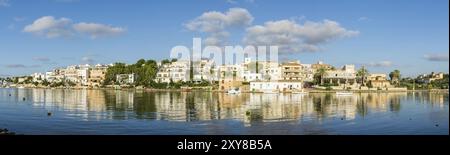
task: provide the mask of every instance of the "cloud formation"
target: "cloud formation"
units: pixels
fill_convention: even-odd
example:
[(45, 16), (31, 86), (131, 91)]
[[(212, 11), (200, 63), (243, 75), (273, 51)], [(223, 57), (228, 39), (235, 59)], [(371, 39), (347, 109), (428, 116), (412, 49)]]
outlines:
[(125, 32), (126, 31), (124, 28), (118, 27), (114, 27), (107, 25), (100, 24), (94, 23), (86, 23), (82, 22), (84, 23), (80, 23), (73, 25), (73, 27), (77, 32), (89, 35), (92, 37), (90, 38), (105, 37), (119, 35)]
[(392, 66), (393, 63), (390, 61), (381, 61), (377, 62), (371, 62), (367, 64), (365, 64), (366, 66), (373, 67), (388, 67)]
[(319, 51), (324, 43), (340, 38), (351, 37), (358, 35), (359, 31), (348, 30), (342, 27), (338, 22), (330, 20), (324, 20), (319, 22), (307, 21), (302, 24), (292, 20), (280, 20), (278, 21), (269, 21), (262, 25), (258, 25), (247, 28), (247, 33), (243, 40), (245, 44), (256, 46), (279, 46), (280, 53), (311, 52)]
[(95, 23), (87, 23), (83, 22), (74, 24), (70, 19), (66, 18), (61, 18), (57, 19), (52, 16), (44, 16), (37, 19), (31, 24), (24, 27), (23, 32), (31, 33), (36, 35), (43, 36), (50, 38), (65, 37), (69, 37), (73, 36), (77, 34), (87, 34), (93, 39), (100, 37), (104, 37), (115, 36), (124, 33), (126, 29), (119, 27), (114, 27), (106, 25)]
[(440, 54), (430, 54), (424, 55), (424, 58), (429, 61), (447, 62), (449, 61), (449, 54), (447, 53), (442, 53)]
[(70, 29), (71, 20), (67, 18), (64, 18), (56, 19), (52, 16), (45, 16), (36, 20), (31, 24), (26, 26), (23, 30), (23, 32), (33, 33), (33, 34), (46, 36), (47, 38), (66, 37), (72, 36), (73, 34)]
[(208, 34), (208, 36), (205, 40), (205, 43), (209, 45), (218, 45), (224, 42), (229, 35), (227, 29), (235, 27), (243, 27), (251, 25), (251, 24), (254, 19), (252, 15), (246, 9), (240, 8), (231, 8), (225, 13), (215, 11), (205, 12), (200, 16), (183, 25), (190, 31), (195, 31)]

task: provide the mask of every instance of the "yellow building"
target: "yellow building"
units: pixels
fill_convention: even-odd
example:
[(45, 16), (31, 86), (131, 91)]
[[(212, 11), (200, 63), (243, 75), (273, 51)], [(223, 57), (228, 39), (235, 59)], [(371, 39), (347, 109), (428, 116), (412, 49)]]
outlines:
[(385, 74), (372, 74), (367, 77), (367, 82), (369, 82), (372, 86), (374, 88), (390, 88), (391, 86), (391, 85), (388, 79), (387, 80), (387, 75)]
[(283, 63), (281, 66), (281, 72), (282, 72), (281, 76), (282, 80), (302, 80), (302, 76), (304, 76), (301, 74), (302, 70), (302, 66), (299, 61), (295, 61), (297, 62), (291, 62)]
[(94, 87), (98, 87), (102, 85), (102, 84), (106, 78), (107, 67), (100, 66), (96, 66), (96, 67), (90, 70), (88, 81), (88, 86)]

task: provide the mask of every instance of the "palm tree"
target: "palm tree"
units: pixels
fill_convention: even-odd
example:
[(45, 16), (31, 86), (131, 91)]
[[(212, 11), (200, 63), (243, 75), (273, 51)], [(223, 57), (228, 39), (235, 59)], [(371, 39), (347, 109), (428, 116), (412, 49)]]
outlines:
[(363, 87), (364, 85), (365, 87), (365, 79), (366, 77), (369, 73), (370, 72), (366, 69), (365, 68), (363, 65), (362, 68), (360, 68), (357, 72), (357, 76), (361, 77)]
[(398, 80), (400, 79), (401, 75), (399, 70), (395, 70), (391, 72), (390, 72), (389, 76), (391, 80), (391, 82), (396, 83), (394, 84), (398, 84)]
[(326, 74), (327, 69), (324, 67), (322, 67), (318, 69), (316, 74), (319, 78), (320, 80), (320, 84), (323, 85), (324, 81), (323, 82), (323, 78)]

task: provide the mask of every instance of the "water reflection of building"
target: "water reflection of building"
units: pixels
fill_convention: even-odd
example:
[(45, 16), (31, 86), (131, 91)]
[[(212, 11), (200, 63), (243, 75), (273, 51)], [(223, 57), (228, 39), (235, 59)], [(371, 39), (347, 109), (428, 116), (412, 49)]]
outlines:
[[(108, 119), (125, 119), (129, 118), (165, 120), (170, 121), (201, 121), (225, 119), (243, 121), (247, 126), (259, 122), (275, 122), (286, 121), (301, 122), (310, 120), (317, 121), (323, 121), (327, 119), (341, 118), (346, 120), (350, 120), (365, 116), (371, 113), (384, 112), (397, 112), (401, 110), (401, 103), (406, 100), (410, 101), (435, 105), (441, 108), (448, 104), (448, 94), (441, 93), (359, 93), (352, 96), (338, 96), (334, 94), (312, 93), (308, 95), (288, 94), (255, 94), (245, 93), (238, 95), (231, 95), (223, 93), (197, 92), (142, 92), (118, 90), (76, 90), (54, 89), (15, 89), (7, 93), (0, 91), (1, 100), (7, 99), (22, 102), (23, 96), (32, 102), (32, 106), (50, 109), (60, 109), (74, 113), (78, 116)], [(103, 116), (93, 112), (104, 112)], [(13, 97), (7, 97), (10, 92)]]
[(429, 92), (425, 94), (424, 95), (428, 96), (427, 99), (430, 104), (435, 105), (436, 105), (442, 108), (442, 106), (443, 108), (445, 103), (449, 104), (448, 103), (448, 91), (447, 93), (443, 92), (445, 93), (439, 92)]
[[(249, 123), (252, 121), (273, 122), (284, 121), (297, 120), (300, 116), (302, 112), (301, 109), (301, 105), (300, 100), (296, 100), (296, 97), (301, 97), (298, 95), (293, 95), (289, 94), (287, 95), (279, 94), (281, 95), (275, 94), (251, 94), (249, 102), (246, 105), (245, 113), (246, 117), (245, 116), (244, 122)], [(259, 115), (259, 117), (255, 117), (255, 113)]]
[(186, 119), (188, 118), (186, 110), (186, 101), (185, 101), (187, 93), (182, 93), (178, 92), (176, 93), (155, 93), (154, 100), (155, 98), (154, 103), (156, 108), (156, 112), (158, 112), (156, 119), (161, 120), (185, 121), (189, 121)]
[[(375, 112), (385, 112), (389, 110), (392, 111), (397, 111), (397, 113), (400, 109), (400, 103), (402, 99), (406, 99), (408, 93), (404, 92), (391, 92), (389, 93), (363, 93), (359, 95), (359, 100), (360, 104), (364, 104), (368, 109), (372, 109)], [(361, 114), (364, 115), (366, 114)]]
[(87, 97), (88, 107), (89, 111), (103, 112), (107, 110), (106, 107), (106, 99), (105, 92), (103, 91), (90, 91), (87, 93)]

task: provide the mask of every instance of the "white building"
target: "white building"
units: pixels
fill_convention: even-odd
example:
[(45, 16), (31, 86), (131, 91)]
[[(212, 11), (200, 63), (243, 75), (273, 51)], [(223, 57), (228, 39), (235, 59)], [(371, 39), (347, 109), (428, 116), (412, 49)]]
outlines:
[(243, 81), (248, 82), (254, 81), (258, 81), (263, 79), (263, 75), (260, 73), (253, 73), (250, 71), (243, 71), (241, 75), (241, 79), (242, 77)]
[(64, 80), (67, 82), (71, 82), (76, 83), (80, 82), (79, 78), (79, 74), (78, 72), (79, 66), (74, 65), (72, 66), (68, 66), (67, 68), (63, 69), (61, 69), (61, 75), (65, 76), (64, 77)]
[(240, 65), (221, 65), (223, 66), (219, 66), (219, 77), (221, 80), (224, 79), (230, 79), (242, 81), (243, 79), (243, 75), (242, 77), (243, 71), (243, 67)]
[(267, 81), (274, 81), (281, 80), (281, 72), (282, 74), (281, 68), (277, 62), (262, 62), (261, 64), (263, 65), (262, 72), (263, 79)]
[(314, 80), (314, 75), (315, 71), (313, 67), (312, 68), (312, 64), (301, 64), (302, 66), (302, 72), (304, 79), (302, 79), (306, 82), (313, 82)]
[(155, 81), (158, 82), (163, 82), (168, 83), (172, 80), (174, 82), (179, 82), (181, 81), (186, 82), (190, 80), (190, 73), (189, 71), (190, 67), (190, 63), (189, 61), (180, 60), (178, 61), (169, 63), (171, 64), (166, 64), (162, 65), (160, 70), (158, 72)]
[(302, 90), (302, 82), (298, 81), (253, 81), (255, 82), (250, 82), (250, 90), (253, 91), (287, 91)]
[(88, 83), (89, 75), (91, 67), (90, 65), (82, 65), (84, 66), (79, 66), (78, 70), (77, 68), (78, 76), (78, 80), (80, 84), (84, 86), (89, 84)]
[(136, 75), (133, 73), (131, 74), (120, 74), (116, 75), (116, 81), (120, 84), (134, 84), (136, 79)]
[(34, 73), (30, 76), (33, 78), (33, 82), (42, 82), (45, 78), (45, 74), (43, 73)]
[(193, 80), (196, 82), (200, 82), (204, 80), (209, 81), (218, 81), (218, 70), (215, 66), (215, 64), (213, 60), (203, 59), (197, 62), (194, 62), (193, 67), (194, 71), (193, 72)]
[(325, 75), (324, 74), (324, 79), (325, 83), (334, 83), (339, 85), (344, 84), (352, 84), (350, 85), (356, 84), (356, 75), (355, 66), (353, 65), (344, 65), (341, 69), (331, 70), (327, 71)]
[(61, 70), (60, 69), (56, 69), (52, 71), (50, 71), (45, 73), (45, 79), (49, 82), (59, 82), (63, 81), (64, 77), (65, 76), (61, 74)]

